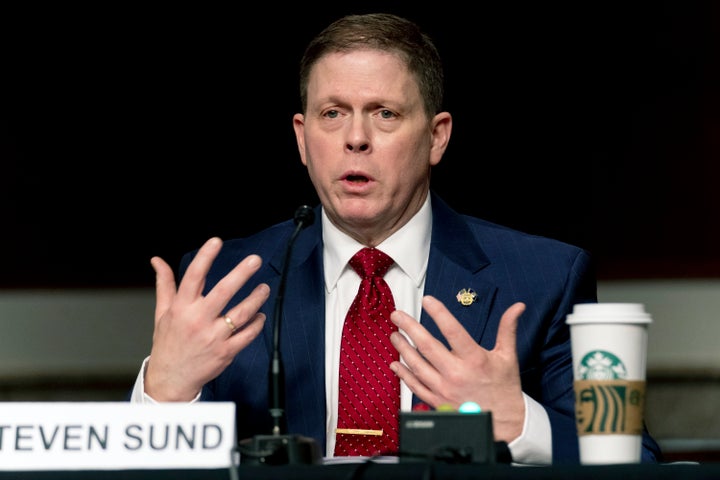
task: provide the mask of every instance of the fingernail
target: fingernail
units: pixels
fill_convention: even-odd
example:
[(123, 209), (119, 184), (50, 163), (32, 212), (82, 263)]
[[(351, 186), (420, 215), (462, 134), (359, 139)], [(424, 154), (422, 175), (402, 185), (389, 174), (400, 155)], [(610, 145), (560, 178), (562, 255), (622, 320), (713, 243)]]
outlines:
[(251, 267), (256, 267), (260, 262), (260, 257), (256, 255), (252, 255), (250, 256), (249, 256), (247, 261), (247, 265)]

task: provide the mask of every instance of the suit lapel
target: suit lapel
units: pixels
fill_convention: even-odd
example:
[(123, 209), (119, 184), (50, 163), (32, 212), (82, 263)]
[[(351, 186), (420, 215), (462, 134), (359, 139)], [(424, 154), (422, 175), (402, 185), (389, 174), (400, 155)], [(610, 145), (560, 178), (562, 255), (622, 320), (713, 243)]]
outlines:
[[(484, 270), (489, 261), (467, 225), (458, 214), (453, 211), (437, 196), (432, 197), (433, 214), (433, 232), (424, 293), (434, 296), (444, 304), (476, 341), (486, 346), (491, 346), (495, 339), (484, 339), (483, 334), (487, 325), (490, 310), (497, 288), (487, 280)], [(423, 311), (420, 322), (437, 338), (447, 343), (433, 320)], [(464, 305), (458, 298), (461, 291), (476, 295), (474, 301), (468, 305)]]

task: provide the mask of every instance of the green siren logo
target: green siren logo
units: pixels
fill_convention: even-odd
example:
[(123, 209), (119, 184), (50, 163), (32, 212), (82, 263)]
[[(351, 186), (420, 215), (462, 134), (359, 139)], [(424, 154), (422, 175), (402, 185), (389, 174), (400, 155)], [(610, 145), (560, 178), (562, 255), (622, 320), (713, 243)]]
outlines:
[(583, 357), (578, 368), (578, 378), (600, 380), (606, 380), (626, 378), (627, 372), (624, 365), (620, 359), (613, 354), (605, 351), (597, 350), (590, 352)]
[(627, 373), (625, 365), (616, 355), (606, 351), (595, 350), (586, 354), (579, 363), (575, 382), (576, 402), (576, 418), (579, 435), (598, 434), (636, 434), (641, 431), (644, 403), (645, 381), (626, 381)]

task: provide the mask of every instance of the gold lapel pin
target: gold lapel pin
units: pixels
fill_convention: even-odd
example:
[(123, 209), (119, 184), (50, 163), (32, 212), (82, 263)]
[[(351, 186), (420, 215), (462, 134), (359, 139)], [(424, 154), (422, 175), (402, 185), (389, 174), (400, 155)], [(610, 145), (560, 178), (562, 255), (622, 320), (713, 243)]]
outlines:
[(467, 288), (469, 289), (463, 289), (459, 291), (456, 297), (459, 303), (465, 306), (469, 306), (477, 300), (477, 294), (474, 290)]

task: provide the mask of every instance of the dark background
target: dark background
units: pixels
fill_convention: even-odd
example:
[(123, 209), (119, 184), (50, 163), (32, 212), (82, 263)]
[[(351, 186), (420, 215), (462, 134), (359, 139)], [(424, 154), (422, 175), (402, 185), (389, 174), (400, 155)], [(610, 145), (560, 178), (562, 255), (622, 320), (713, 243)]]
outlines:
[(210, 236), (238, 237), (290, 217), (298, 205), (317, 201), (296, 150), (290, 117), (298, 110), (297, 65), (307, 40), (340, 14), (384, 10), (403, 14), (419, 22), (436, 40), (446, 67), (446, 108), (454, 114), (454, 134), (445, 158), (433, 173), (433, 186), (456, 210), (588, 248), (596, 259), (599, 279), (720, 277), (719, 189), (720, 165), (720, 70), (718, 66), (720, 2), (489, 2), (401, 6), (392, 2), (344, 2), (342, 7), (282, 7), (273, 2), (261, 7), (217, 6), (155, 7), (116, 5), (1, 7), (2, 34), (0, 128), (0, 288), (152, 286), (155, 279), (148, 258), (158, 254), (175, 265), (183, 252), (197, 247)]

